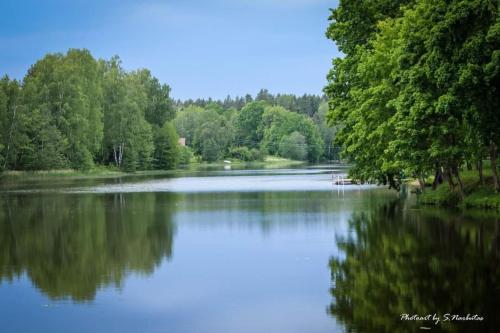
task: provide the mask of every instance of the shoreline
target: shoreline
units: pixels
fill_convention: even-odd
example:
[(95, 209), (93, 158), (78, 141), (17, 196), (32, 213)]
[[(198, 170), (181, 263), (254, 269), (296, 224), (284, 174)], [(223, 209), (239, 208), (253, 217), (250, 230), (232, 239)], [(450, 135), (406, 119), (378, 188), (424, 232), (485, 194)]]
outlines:
[(175, 172), (209, 168), (214, 168), (231, 166), (238, 167), (249, 167), (270, 168), (291, 167), (309, 164), (306, 162), (286, 159), (272, 156), (268, 156), (264, 161), (258, 161), (248, 162), (236, 160), (229, 164), (222, 161), (214, 162), (195, 162), (185, 165), (181, 165), (174, 169), (166, 170), (140, 170), (133, 172), (122, 171), (113, 166), (98, 166), (88, 171), (84, 171), (73, 169), (37, 170), (8, 170), (0, 173), (0, 182), (3, 180), (9, 180), (13, 181), (20, 180), (31, 180), (51, 178), (56, 179), (81, 179), (126, 177), (130, 176), (167, 175)]

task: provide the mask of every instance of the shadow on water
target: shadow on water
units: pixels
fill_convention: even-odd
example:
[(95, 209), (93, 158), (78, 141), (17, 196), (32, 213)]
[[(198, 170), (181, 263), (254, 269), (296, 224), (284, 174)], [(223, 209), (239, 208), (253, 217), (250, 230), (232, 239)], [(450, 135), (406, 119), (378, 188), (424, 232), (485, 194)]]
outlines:
[[(500, 252), (500, 233), (498, 216), (466, 216), (442, 210), (408, 209), (403, 201), (395, 201), (369, 213), (354, 213), (349, 222), (351, 231), (349, 235), (337, 239), (337, 244), (341, 252), (337, 257), (331, 258), (329, 265), (331, 270), (333, 284), (331, 291), (333, 300), (327, 311), (345, 325), (347, 332), (421, 332), (425, 330), (432, 332), (497, 332), (500, 325), (500, 270), (499, 266)], [(442, 322), (401, 320), (401, 314), (424, 316), (430, 314), (440, 316)], [(476, 314), (483, 317), (483, 321), (444, 321), (446, 314), (457, 314), (463, 317)]]
[(144, 194), (138, 195), (133, 194), (125, 196), (121, 194), (95, 196), (49, 195), (40, 196), (26, 195), (15, 195), (5, 196), (0, 205), (0, 283), (4, 280), (9, 281), (26, 274), (35, 286), (51, 299), (70, 299), (77, 302), (93, 300), (98, 289), (113, 286), (120, 288), (122, 282), (129, 273), (151, 274), (164, 258), (170, 258), (172, 254), (172, 244), (175, 230), (171, 217), (175, 204), (175, 196), (164, 201), (160, 195)]

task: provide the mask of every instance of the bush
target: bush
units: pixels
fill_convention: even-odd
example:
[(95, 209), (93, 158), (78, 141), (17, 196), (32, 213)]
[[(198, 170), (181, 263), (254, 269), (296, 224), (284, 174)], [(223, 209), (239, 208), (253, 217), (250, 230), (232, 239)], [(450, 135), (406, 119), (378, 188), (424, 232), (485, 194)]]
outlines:
[(254, 148), (250, 149), (247, 147), (241, 146), (243, 147), (235, 147), (230, 150), (229, 155), (232, 159), (233, 158), (243, 161), (254, 161), (263, 160), (264, 158), (264, 154), (260, 151), (259, 150)]

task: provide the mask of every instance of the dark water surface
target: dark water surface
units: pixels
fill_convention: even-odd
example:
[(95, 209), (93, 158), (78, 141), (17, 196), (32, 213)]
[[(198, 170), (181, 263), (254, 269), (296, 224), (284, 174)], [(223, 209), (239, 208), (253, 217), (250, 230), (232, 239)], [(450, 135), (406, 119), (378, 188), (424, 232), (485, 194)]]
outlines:
[[(0, 332), (352, 332), (417, 332), (423, 330), (437, 332), (499, 332), (500, 317), (499, 218), (485, 213), (469, 215), (442, 210), (417, 208), (411, 195), (403, 201), (395, 192), (371, 186), (333, 186), (331, 167), (312, 167), (300, 169), (248, 170), (210, 170), (116, 179), (12, 182), (4, 183), (0, 195)], [(403, 313), (422, 315), (433, 314), (479, 314), (484, 321), (453, 321), (437, 323), (399, 320)]]

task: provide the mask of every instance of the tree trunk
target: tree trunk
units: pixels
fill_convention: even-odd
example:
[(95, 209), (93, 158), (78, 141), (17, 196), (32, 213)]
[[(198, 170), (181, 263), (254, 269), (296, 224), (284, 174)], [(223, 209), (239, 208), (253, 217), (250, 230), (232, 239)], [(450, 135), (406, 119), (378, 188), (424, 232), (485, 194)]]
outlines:
[(497, 157), (497, 148), (496, 144), (492, 141), (490, 143), (490, 155), (491, 167), (493, 178), (494, 188), (497, 193), (500, 191), (500, 187), (497, 170), (497, 165), (496, 161)]
[(432, 185), (432, 189), (435, 190), (437, 188), (438, 184), (441, 184), (443, 180), (442, 174), (441, 170), (439, 166), (436, 167), (436, 168), (434, 180)]
[(122, 143), (119, 145), (118, 160), (118, 166), (121, 167), (123, 159), (124, 145), (124, 143)]
[(418, 179), (419, 184), (421, 192), (424, 192), (425, 190), (425, 181), (423, 177), (421, 175)]
[(113, 148), (113, 153), (115, 164), (118, 168), (117, 152), (115, 145)]
[(481, 185), (485, 185), (485, 183), (483, 171), (483, 163), (482, 159), (481, 159), (477, 161), (477, 168), (479, 176), (479, 178)]
[(445, 171), (445, 177), (448, 182), (451, 189), (454, 189), (455, 187), (455, 183), (453, 182), (452, 173), (451, 169), (450, 168), (446, 168)]
[(4, 171), (7, 165), (8, 161), (12, 139), (13, 132), (15, 125), (16, 118), (17, 104), (13, 109), (13, 116), (9, 132), (9, 136), (7, 145), (6, 150), (5, 159), (3, 167)]
[(454, 166), (454, 172), (458, 182), (460, 191), (460, 194), (462, 198), (462, 200), (465, 196), (464, 188), (463, 183), (461, 179), (459, 174), (459, 170), (457, 166)]

